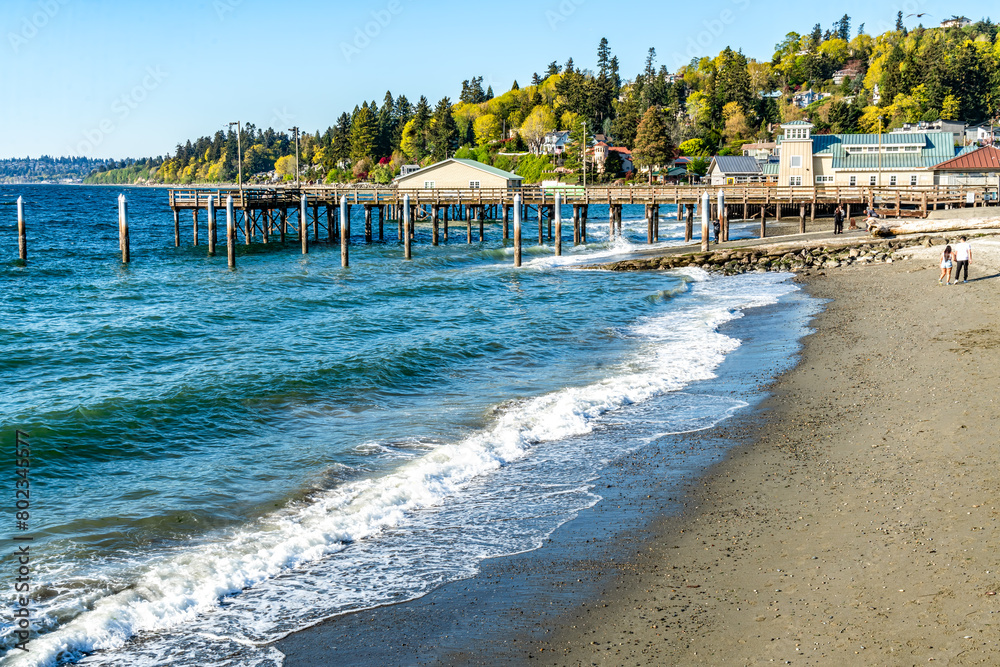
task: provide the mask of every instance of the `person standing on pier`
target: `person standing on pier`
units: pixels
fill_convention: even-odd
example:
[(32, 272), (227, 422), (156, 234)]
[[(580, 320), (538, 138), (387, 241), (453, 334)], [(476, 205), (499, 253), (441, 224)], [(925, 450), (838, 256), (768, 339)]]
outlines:
[(721, 230), (721, 224), (718, 218), (713, 221), (713, 228), (714, 240), (717, 245), (719, 242)]
[(844, 211), (841, 205), (838, 205), (835, 211), (834, 218), (834, 234), (843, 234)]

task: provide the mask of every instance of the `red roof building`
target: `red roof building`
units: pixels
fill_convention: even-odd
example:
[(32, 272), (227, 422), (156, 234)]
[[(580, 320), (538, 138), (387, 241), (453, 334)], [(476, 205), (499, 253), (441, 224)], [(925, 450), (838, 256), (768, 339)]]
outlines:
[(965, 152), (934, 167), (935, 175), (935, 182), (942, 185), (979, 185), (989, 187), (995, 187), (1000, 186), (1000, 149), (992, 146), (985, 146), (977, 149)]
[(985, 146), (960, 155), (935, 166), (935, 171), (954, 171), (973, 172), (1000, 171), (1000, 149), (990, 146)]

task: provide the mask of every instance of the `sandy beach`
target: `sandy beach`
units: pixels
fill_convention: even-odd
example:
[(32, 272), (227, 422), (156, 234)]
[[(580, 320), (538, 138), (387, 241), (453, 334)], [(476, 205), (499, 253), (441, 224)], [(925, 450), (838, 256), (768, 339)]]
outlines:
[(874, 266), (844, 268), (799, 278), (811, 294), (830, 301), (806, 340), (800, 364), (776, 383), (762, 413), (762, 422), (689, 500), (689, 511), (679, 519), (664, 520), (633, 558), (632, 576), (619, 578), (591, 605), (562, 619), (550, 638), (533, 646), (532, 665), (746, 665), (769, 664), (832, 665), (1000, 664), (996, 630), (1000, 617), (1000, 574), (996, 560), (1000, 451), (997, 446), (1000, 325), (997, 318), (1000, 240), (973, 239), (974, 261), (970, 283), (947, 287), (937, 284), (939, 247), (907, 250), (910, 260)]
[(689, 452), (723, 442), (728, 453), (707, 477), (694, 477), (681, 495), (648, 472), (672, 450), (669, 442), (623, 461), (597, 482), (605, 501), (561, 528), (541, 550), (485, 561), (478, 576), (445, 586), (418, 600), (334, 619), (278, 642), (287, 666), (328, 664), (569, 665), (833, 665), (1000, 664), (995, 628), (1000, 619), (1000, 574), (995, 560), (999, 453), (996, 444), (1000, 332), (996, 317), (1000, 279), (1000, 236), (973, 238), (974, 258), (970, 283), (945, 287), (937, 283), (940, 246), (906, 248), (895, 262), (806, 271), (795, 278), (809, 294), (825, 301), (793, 369), (774, 380), (764, 369), (743, 379), (769, 387), (770, 396), (758, 408), (698, 434), (684, 436)]

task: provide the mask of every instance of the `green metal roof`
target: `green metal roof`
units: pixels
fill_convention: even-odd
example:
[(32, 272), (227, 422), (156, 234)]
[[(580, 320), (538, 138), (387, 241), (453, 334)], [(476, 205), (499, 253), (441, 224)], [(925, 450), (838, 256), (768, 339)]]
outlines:
[(779, 163), (775, 162), (767, 162), (762, 164), (761, 163), (761, 168), (762, 174), (767, 175), (778, 175), (779, 171)]
[[(902, 133), (881, 135), (883, 146), (911, 146), (916, 145), (921, 147), (920, 153), (905, 155), (905, 157), (935, 158), (948, 159), (955, 156), (954, 135), (949, 132), (930, 132), (928, 133)], [(847, 146), (879, 146), (879, 134), (847, 134), (845, 135), (813, 135), (813, 155), (830, 155), (836, 158), (847, 157)], [(871, 156), (853, 155), (849, 157), (867, 157)]]
[(844, 169), (853, 170), (878, 170), (881, 164), (881, 170), (902, 169), (923, 169), (933, 167), (941, 162), (941, 158), (933, 157), (923, 157), (917, 154), (899, 154), (881, 155), (881, 163), (878, 154), (856, 154), (844, 156), (837, 156), (832, 159), (832, 168), (836, 170)]
[(814, 125), (807, 121), (801, 120), (797, 120), (786, 123), (781, 124), (784, 126), (799, 126)]

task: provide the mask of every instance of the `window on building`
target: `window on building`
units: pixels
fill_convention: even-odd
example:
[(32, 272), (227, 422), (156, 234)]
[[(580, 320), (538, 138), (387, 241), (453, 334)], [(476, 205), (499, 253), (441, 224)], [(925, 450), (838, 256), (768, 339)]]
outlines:
[(481, 185), (481, 181), (470, 181), (469, 186), (470, 189), (480, 189)]
[(825, 184), (834, 182), (834, 176), (830, 175), (822, 176), (816, 176), (816, 180), (817, 184)]
[(435, 181), (425, 181), (424, 184), (424, 189), (435, 189)]
[(802, 168), (802, 156), (791, 156), (791, 168)]
[(857, 176), (850, 176), (849, 183), (850, 187), (856, 187), (857, 185)]
[(911, 175), (910, 180), (910, 185), (914, 187), (918, 185), (918, 176), (916, 175)]
[(802, 186), (802, 176), (791, 176), (789, 180), (789, 186)]
[(896, 175), (891, 175), (890, 178), (890, 187), (894, 187), (898, 185), (898, 180)]
[(870, 186), (876, 186), (877, 184), (877, 176), (873, 175), (871, 176), (870, 177)]

